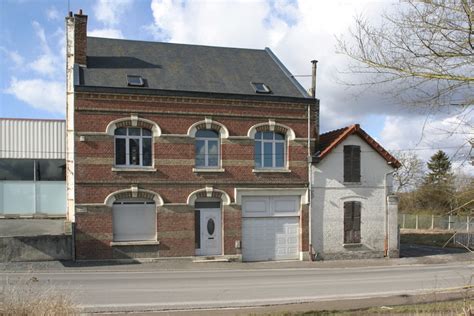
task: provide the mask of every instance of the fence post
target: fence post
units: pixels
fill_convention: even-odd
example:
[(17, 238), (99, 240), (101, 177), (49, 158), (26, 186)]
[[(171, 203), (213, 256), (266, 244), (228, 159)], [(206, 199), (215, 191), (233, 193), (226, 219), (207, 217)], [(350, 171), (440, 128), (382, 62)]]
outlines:
[(416, 214), (415, 217), (415, 229), (418, 230), (418, 214)]
[(470, 217), (468, 216), (466, 216), (466, 225), (467, 223), (466, 227), (466, 231), (469, 235), (470, 227)]
[(434, 214), (432, 214), (431, 219), (431, 230), (435, 229), (434, 228)]
[(448, 218), (448, 230), (451, 230), (451, 215), (449, 215)]
[(402, 217), (403, 218), (402, 223), (402, 228), (405, 228), (405, 214), (403, 214)]

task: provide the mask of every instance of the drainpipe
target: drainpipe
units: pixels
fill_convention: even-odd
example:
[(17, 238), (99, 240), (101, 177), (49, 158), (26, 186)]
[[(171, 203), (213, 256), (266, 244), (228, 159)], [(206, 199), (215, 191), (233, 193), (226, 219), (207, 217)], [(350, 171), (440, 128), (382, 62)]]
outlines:
[(310, 105), (307, 105), (307, 142), (308, 154), (307, 158), (308, 164), (308, 229), (309, 255), (310, 261), (314, 261), (313, 255), (312, 240), (312, 225), (311, 221), (312, 205), (311, 200), (312, 202), (312, 180), (311, 176), (312, 170), (311, 165), (312, 167), (311, 150), (310, 144), (311, 132), (311, 118), (310, 120), (311, 109)]
[(384, 248), (384, 257), (388, 257), (388, 233), (389, 229), (388, 224), (388, 204), (387, 199), (388, 195), (387, 180), (389, 175), (393, 174), (396, 170), (394, 170), (389, 172), (385, 173), (384, 178), (384, 198), (385, 218), (385, 229)]
[[(307, 131), (308, 163), (308, 209), (308, 229), (309, 237), (308, 235), (309, 249), (309, 255), (310, 261), (314, 261), (313, 249), (312, 242), (312, 160), (311, 158), (312, 156), (310, 144), (311, 134), (311, 108), (308, 104), (307, 109), (307, 116), (308, 122)], [(316, 99), (316, 78), (317, 64), (317, 60), (312, 60), (312, 77), (311, 90), (310, 90), (312, 98)], [(315, 122), (316, 126), (316, 131), (317, 137), (319, 140), (319, 113), (317, 113), (317, 118)]]

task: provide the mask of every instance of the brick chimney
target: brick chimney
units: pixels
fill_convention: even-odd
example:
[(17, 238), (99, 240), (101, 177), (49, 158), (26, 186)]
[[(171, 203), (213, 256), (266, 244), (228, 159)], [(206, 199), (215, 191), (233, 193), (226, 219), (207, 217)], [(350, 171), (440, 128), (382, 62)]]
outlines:
[[(72, 12), (69, 12), (68, 22), (68, 26), (70, 27), (73, 34), (69, 34), (72, 32), (68, 32), (68, 37), (73, 37), (73, 42), (74, 50), (73, 48), (74, 59), (74, 63), (83, 66), (87, 66), (87, 58), (86, 54), (87, 50), (87, 20), (88, 16), (83, 14), (82, 8), (78, 13), (73, 15)], [(67, 44), (72, 44), (69, 40)]]

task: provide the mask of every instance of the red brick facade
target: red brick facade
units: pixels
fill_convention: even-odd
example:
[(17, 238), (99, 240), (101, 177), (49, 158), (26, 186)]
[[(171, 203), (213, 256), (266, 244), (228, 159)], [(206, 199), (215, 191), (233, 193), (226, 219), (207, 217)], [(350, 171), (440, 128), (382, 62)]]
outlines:
[[(188, 196), (193, 192), (210, 186), (226, 193), (231, 198), (230, 205), (222, 206), (222, 222), (223, 232), (222, 241), (223, 255), (237, 255), (241, 252), (235, 244), (242, 239), (241, 205), (235, 204), (234, 188), (308, 188), (307, 144), (308, 122), (308, 104), (311, 112), (311, 146), (314, 146), (315, 132), (315, 99), (305, 103), (275, 102), (231, 99), (108, 94), (76, 92), (74, 118), (76, 139), (75, 146), (76, 259), (99, 259), (141, 257), (174, 257), (195, 255), (194, 224), (194, 207), (187, 204)], [(115, 192), (129, 189), (133, 184), (139, 189), (157, 193), (163, 199), (163, 205), (157, 207), (157, 237), (159, 245), (128, 247), (116, 247), (112, 245), (113, 234), (111, 206), (105, 204), (106, 198)], [(154, 171), (114, 171), (114, 136), (106, 133), (108, 124), (121, 119), (128, 120), (133, 116), (156, 124), (161, 130), (161, 135), (153, 137)], [(276, 172), (264, 173), (254, 172), (254, 140), (247, 136), (250, 129), (257, 124), (268, 124), (270, 118), (278, 126), (284, 126), (293, 130), (295, 139), (287, 142), (289, 172), (283, 173)], [(207, 118), (219, 123), (227, 128), (230, 137), (221, 140), (222, 167), (225, 172), (205, 173), (193, 172), (195, 157), (194, 139), (187, 134), (190, 126)], [(308, 252), (308, 205), (302, 205), (300, 212), (301, 235), (300, 244), (302, 252)]]

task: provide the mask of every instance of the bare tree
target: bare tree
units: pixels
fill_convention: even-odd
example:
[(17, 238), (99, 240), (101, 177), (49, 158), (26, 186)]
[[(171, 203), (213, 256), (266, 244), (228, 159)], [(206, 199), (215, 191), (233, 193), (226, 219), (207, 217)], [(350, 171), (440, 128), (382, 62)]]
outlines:
[(354, 27), (346, 37), (338, 38), (337, 51), (348, 56), (354, 61), (348, 67), (349, 73), (361, 74), (357, 79), (364, 78), (362, 84), (372, 85), (390, 83), (390, 89), (404, 102), (438, 113), (448, 113), (457, 117), (460, 123), (451, 127), (447, 133), (465, 133), (473, 128), (474, 96), (474, 0), (429, 0), (425, 1), (407, 0), (398, 4), (396, 12), (384, 13), (380, 26), (372, 24), (362, 17), (356, 18)]
[(424, 163), (415, 153), (411, 152), (394, 152), (397, 159), (401, 164), (400, 168), (393, 174), (395, 190), (398, 192), (406, 192), (415, 190), (422, 183), (424, 175)]

